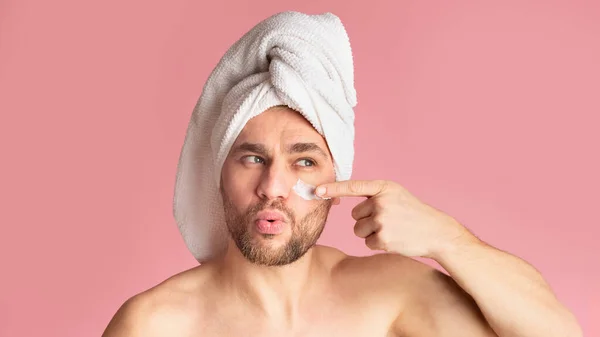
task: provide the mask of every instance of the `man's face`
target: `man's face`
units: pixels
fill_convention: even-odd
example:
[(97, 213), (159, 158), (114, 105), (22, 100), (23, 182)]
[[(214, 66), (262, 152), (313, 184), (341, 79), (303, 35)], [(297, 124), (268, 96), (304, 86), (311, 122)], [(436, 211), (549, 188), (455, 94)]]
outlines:
[(331, 156), (325, 141), (303, 116), (288, 108), (277, 107), (268, 110), (253, 118), (248, 122), (234, 143), (222, 169), (221, 188), (227, 226), (233, 240), (244, 256), (253, 263), (272, 266), (292, 263), (302, 256), (315, 244), (323, 229), (333, 200), (304, 200), (292, 190), (299, 178), (313, 186), (336, 180)]

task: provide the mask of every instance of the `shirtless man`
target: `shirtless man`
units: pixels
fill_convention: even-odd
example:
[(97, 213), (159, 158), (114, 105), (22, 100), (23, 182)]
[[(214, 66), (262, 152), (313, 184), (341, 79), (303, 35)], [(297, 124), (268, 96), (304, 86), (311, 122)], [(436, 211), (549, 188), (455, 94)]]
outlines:
[[(175, 201), (175, 215), (187, 245), (201, 264), (127, 300), (109, 323), (103, 337), (313, 336), (582, 337), (575, 317), (559, 302), (540, 274), (523, 260), (485, 244), (452, 217), (418, 200), (397, 182), (349, 180), (353, 137), (353, 107), (356, 103), (351, 50), (342, 22), (332, 14), (312, 15), (286, 11), (261, 22), (233, 45), (212, 73), (193, 114), (180, 161)], [(346, 196), (365, 197), (352, 211), (355, 233), (369, 248), (384, 252), (370, 257), (349, 256), (336, 249), (316, 244), (325, 225), (330, 209)], [(300, 180), (325, 189), (320, 198), (305, 198), (293, 188)], [(449, 275), (412, 258), (423, 257), (437, 261)], [(398, 153), (381, 153), (393, 157)]]
[[(389, 181), (335, 181), (331, 155), (326, 141), (300, 114), (286, 107), (274, 107), (250, 120), (236, 140), (223, 166), (221, 190), (231, 241), (224, 256), (173, 276), (162, 283), (127, 300), (108, 325), (103, 337), (222, 336), (422, 336), (581, 337), (582, 333), (575, 318), (557, 299), (540, 274), (523, 260), (492, 247), (478, 239), (455, 219), (420, 201), (397, 183)], [(386, 252), (368, 257), (349, 256), (336, 249), (315, 244), (323, 229), (330, 209), (344, 196), (361, 196), (366, 198), (351, 211), (355, 220), (354, 233), (364, 239), (369, 248)], [(298, 177), (320, 181), (330, 200), (304, 200), (290, 190)], [(258, 224), (262, 219), (275, 217), (282, 219), (281, 231), (267, 234)], [(448, 271), (451, 277), (412, 258), (419, 256), (433, 259)]]

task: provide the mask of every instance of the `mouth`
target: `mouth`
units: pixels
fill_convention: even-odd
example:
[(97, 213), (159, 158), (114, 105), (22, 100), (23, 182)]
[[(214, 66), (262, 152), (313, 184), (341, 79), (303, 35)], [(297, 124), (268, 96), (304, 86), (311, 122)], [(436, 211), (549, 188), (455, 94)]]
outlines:
[(286, 217), (282, 213), (275, 211), (262, 211), (257, 214), (255, 222), (257, 230), (262, 234), (280, 234), (284, 229), (286, 222)]
[(279, 221), (282, 222), (287, 222), (287, 220), (285, 216), (281, 213), (277, 211), (262, 211), (257, 214), (256, 220), (262, 220), (270, 222), (275, 222)]

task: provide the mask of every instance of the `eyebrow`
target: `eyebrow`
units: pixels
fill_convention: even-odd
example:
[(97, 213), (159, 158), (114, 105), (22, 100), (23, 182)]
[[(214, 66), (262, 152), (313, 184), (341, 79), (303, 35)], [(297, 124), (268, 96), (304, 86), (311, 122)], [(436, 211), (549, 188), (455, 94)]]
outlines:
[[(289, 145), (286, 149), (287, 153), (292, 154), (312, 152), (317, 153), (326, 158), (330, 158), (326, 153), (320, 146), (315, 143), (310, 143), (304, 142), (302, 143), (296, 143)], [(271, 155), (267, 149), (263, 144), (255, 143), (244, 142), (236, 147), (233, 151), (234, 153), (245, 152), (251, 152), (256, 153), (265, 157), (269, 157)]]

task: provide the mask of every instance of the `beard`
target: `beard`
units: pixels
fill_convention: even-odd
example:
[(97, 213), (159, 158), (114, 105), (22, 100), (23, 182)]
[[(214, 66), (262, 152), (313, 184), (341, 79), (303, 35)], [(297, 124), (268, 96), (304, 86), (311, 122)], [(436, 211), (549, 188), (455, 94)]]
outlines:
[[(294, 262), (302, 257), (309, 249), (315, 245), (323, 230), (332, 204), (332, 200), (323, 200), (303, 218), (297, 221), (294, 212), (285, 205), (281, 199), (270, 202), (266, 200), (262, 200), (251, 206), (243, 213), (237, 211), (237, 210), (231, 201), (221, 188), (226, 223), (230, 236), (244, 257), (252, 263), (267, 266), (283, 266)], [(292, 231), (291, 238), (281, 247), (275, 248), (255, 238), (252, 230), (253, 222), (258, 212), (267, 208), (278, 210), (287, 216)], [(276, 236), (271, 234), (259, 234), (265, 239), (270, 239)]]

